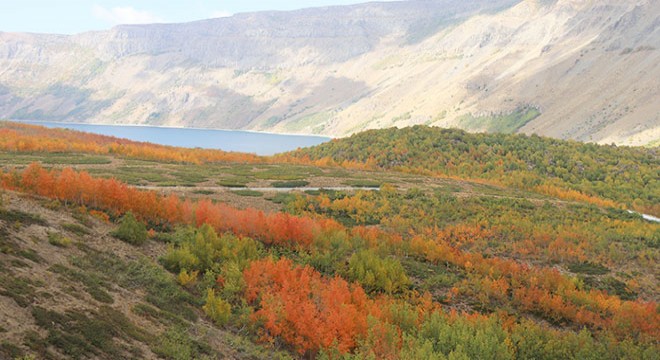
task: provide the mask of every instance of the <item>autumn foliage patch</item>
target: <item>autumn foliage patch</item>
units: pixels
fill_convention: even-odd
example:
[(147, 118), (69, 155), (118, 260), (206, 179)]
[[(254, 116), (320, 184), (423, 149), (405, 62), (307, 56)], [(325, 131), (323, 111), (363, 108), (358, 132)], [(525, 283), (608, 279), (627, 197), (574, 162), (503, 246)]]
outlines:
[[(395, 253), (404, 253), (431, 263), (456, 266), (466, 273), (466, 286), (451, 292), (455, 297), (468, 290), (485, 303), (497, 303), (563, 325), (578, 327), (585, 326), (593, 331), (611, 335), (616, 339), (652, 340), (660, 337), (660, 317), (656, 303), (641, 301), (626, 301), (600, 291), (580, 289), (572, 280), (554, 269), (532, 266), (509, 259), (490, 257), (460, 249), (451, 242), (467, 242), (472, 233), (466, 229), (456, 228), (434, 237), (422, 234), (405, 237), (373, 227), (356, 227), (349, 229), (332, 220), (320, 217), (315, 218), (279, 213), (268, 214), (254, 209), (239, 210), (227, 205), (204, 200), (196, 202), (136, 189), (113, 179), (98, 179), (71, 169), (47, 170), (34, 163), (23, 171), (2, 173), (2, 185), (7, 188), (43, 196), (105, 212), (115, 219), (128, 212), (152, 227), (166, 228), (179, 224), (211, 227), (220, 233), (231, 232), (239, 237), (250, 237), (269, 245), (295, 250), (308, 250), (318, 246), (328, 246), (330, 238), (345, 239), (350, 246), (352, 239), (368, 248), (389, 247)], [(438, 307), (413, 292), (405, 294), (413, 305), (397, 306), (406, 303), (386, 295), (367, 296), (359, 283), (351, 284), (337, 276), (325, 276), (308, 266), (295, 265), (291, 260), (266, 258), (241, 265), (242, 273), (230, 267), (223, 270), (224, 277), (216, 279), (218, 293), (209, 293), (205, 310), (220, 324), (228, 323), (232, 305), (218, 296), (231, 284), (236, 289), (229, 292), (232, 296), (241, 294), (254, 309), (252, 320), (262, 326), (262, 340), (280, 339), (302, 354), (314, 354), (331, 348), (343, 354), (352, 351), (366, 351), (379, 357), (397, 357), (413, 340), (404, 338), (406, 331), (416, 333), (430, 314), (438, 311)], [(198, 269), (184, 264), (198, 264), (198, 260), (182, 261), (191, 255), (200, 259), (215, 252), (202, 251), (196, 255), (194, 246), (211, 246), (220, 255), (208, 261), (222, 261), (238, 263), (240, 259), (217, 240), (209, 230), (203, 230), (204, 241), (199, 241), (170, 261), (177, 270), (205, 270), (210, 264)], [(364, 273), (395, 267), (373, 259), (365, 262)], [(365, 281), (357, 272), (355, 278), (358, 282)], [(389, 285), (382, 285), (383, 291), (390, 292)], [(503, 344), (502, 351), (509, 353), (510, 348)]]

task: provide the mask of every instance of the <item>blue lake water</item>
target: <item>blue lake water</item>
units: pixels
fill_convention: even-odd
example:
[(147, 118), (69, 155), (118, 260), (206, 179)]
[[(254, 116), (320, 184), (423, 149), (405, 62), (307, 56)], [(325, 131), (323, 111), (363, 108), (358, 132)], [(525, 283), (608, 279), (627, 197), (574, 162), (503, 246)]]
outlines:
[(328, 137), (301, 135), (289, 135), (244, 131), (178, 128), (143, 126), (100, 125), (33, 121), (19, 121), (49, 127), (65, 128), (128, 139), (133, 140), (180, 147), (218, 149), (226, 151), (253, 153), (260, 155), (267, 155), (294, 150), (300, 147), (314, 146), (332, 140)]

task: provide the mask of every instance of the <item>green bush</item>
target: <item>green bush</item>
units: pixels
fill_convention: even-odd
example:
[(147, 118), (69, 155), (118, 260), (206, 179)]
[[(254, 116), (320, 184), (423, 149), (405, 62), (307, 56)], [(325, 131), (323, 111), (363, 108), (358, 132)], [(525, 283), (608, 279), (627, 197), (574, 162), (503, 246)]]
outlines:
[(197, 341), (191, 337), (188, 329), (184, 326), (175, 326), (169, 328), (158, 337), (156, 346), (151, 349), (162, 358), (170, 360), (189, 360), (198, 359), (202, 360), (207, 359), (214, 359), (218, 356), (213, 354), (213, 350), (205, 343)]
[(237, 303), (240, 302), (241, 296), (243, 293), (245, 286), (245, 282), (242, 270), (239, 264), (235, 261), (227, 261), (222, 267), (220, 273), (224, 282), (221, 293), (223, 299)]
[(259, 197), (263, 196), (263, 193), (258, 191), (246, 189), (244, 190), (236, 190), (231, 192), (233, 193), (240, 196), (253, 197)]
[(204, 312), (217, 324), (221, 326), (226, 324), (229, 320), (231, 316), (231, 305), (220, 297), (216, 295), (214, 289), (207, 289), (207, 296), (205, 305), (203, 307)]
[(277, 204), (286, 204), (295, 200), (297, 195), (290, 193), (285, 192), (281, 192), (276, 194), (266, 199), (270, 201)]
[(131, 212), (128, 212), (120, 219), (118, 228), (114, 231), (113, 231), (111, 235), (119, 239), (129, 243), (133, 245), (140, 245), (147, 241), (147, 231), (146, 227), (143, 223), (139, 222)]
[(350, 179), (352, 180), (347, 180), (341, 183), (348, 186), (357, 187), (379, 187), (383, 184), (381, 181), (366, 179)]
[(246, 184), (250, 181), (248, 178), (242, 177), (231, 177), (227, 178), (223, 178), (219, 180), (216, 182), (219, 186), (230, 187), (242, 188), (246, 187)]
[(276, 188), (288, 188), (303, 187), (309, 184), (309, 182), (304, 180), (292, 180), (290, 181), (273, 181), (271, 185)]
[(193, 194), (204, 195), (210, 195), (214, 194), (214, 191), (211, 190), (200, 189), (192, 191)]
[(67, 247), (71, 245), (71, 239), (62, 235), (63, 234), (50, 232), (48, 234), (48, 242), (53, 245), (55, 246), (62, 247)]
[(349, 261), (348, 276), (351, 280), (358, 281), (363, 285), (365, 289), (372, 291), (383, 291), (387, 293), (392, 293), (400, 291), (409, 286), (410, 282), (401, 263), (395, 259), (383, 259), (370, 250), (363, 250), (352, 255)]
[(207, 223), (196, 229), (190, 227), (178, 229), (175, 234), (176, 242), (160, 260), (164, 267), (173, 272), (178, 273), (182, 270), (197, 270), (203, 273), (210, 269), (217, 263), (236, 262), (242, 270), (250, 261), (260, 257), (261, 247), (256, 241), (246, 237), (240, 238), (230, 234), (225, 234), (218, 236), (214, 229)]
[(601, 275), (611, 272), (608, 268), (601, 264), (586, 261), (584, 262), (572, 263), (567, 266), (569, 270), (574, 273), (578, 273), (590, 275)]

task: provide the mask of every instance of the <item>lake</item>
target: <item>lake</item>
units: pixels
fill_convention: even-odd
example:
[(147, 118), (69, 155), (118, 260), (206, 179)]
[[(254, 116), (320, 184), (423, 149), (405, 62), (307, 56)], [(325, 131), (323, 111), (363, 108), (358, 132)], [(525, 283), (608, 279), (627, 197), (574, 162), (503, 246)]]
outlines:
[(116, 125), (100, 125), (34, 121), (16, 121), (54, 128), (64, 128), (139, 141), (174, 146), (193, 148), (197, 147), (202, 148), (251, 153), (255, 153), (259, 155), (267, 155), (294, 150), (300, 147), (314, 146), (332, 140), (328, 137), (303, 135), (289, 135), (247, 131), (231, 130), (222, 130), (144, 126)]

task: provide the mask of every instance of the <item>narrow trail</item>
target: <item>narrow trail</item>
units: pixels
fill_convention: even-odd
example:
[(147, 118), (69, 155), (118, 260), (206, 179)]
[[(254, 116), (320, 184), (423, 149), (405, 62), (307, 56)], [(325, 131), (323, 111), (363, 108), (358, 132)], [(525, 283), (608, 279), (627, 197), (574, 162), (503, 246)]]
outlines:
[[(165, 186), (143, 185), (139, 185), (135, 188), (147, 190), (156, 190), (179, 191), (181, 192), (199, 190), (206, 191), (236, 191), (245, 190), (267, 192), (298, 192), (326, 190), (333, 191), (380, 191), (380, 188), (376, 187), (331, 186), (323, 187), (236, 187), (214, 186), (197, 186), (193, 187), (183, 186)], [(449, 192), (454, 196), (463, 198), (470, 197), (484, 197), (519, 200), (528, 200), (538, 204), (547, 201), (554, 203), (573, 203), (575, 202), (556, 199), (531, 198), (519, 196), (509, 196), (493, 194), (486, 194), (467, 191), (454, 192)]]

